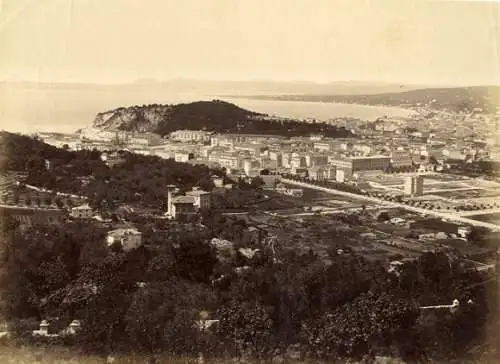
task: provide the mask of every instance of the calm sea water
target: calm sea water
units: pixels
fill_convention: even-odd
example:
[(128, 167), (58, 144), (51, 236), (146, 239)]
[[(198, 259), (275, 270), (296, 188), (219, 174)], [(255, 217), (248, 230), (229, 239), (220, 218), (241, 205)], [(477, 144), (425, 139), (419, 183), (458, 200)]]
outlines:
[(278, 116), (298, 118), (315, 118), (321, 120), (326, 120), (338, 117), (354, 117), (366, 120), (372, 120), (384, 115), (403, 117), (409, 115), (410, 111), (398, 108), (311, 102), (257, 100), (225, 97), (205, 94), (164, 92), (156, 90), (116, 89), (73, 89), (69, 90), (29, 88), (9, 88), (1, 86), (0, 91), (0, 129), (16, 132), (29, 133), (40, 131), (56, 131), (65, 133), (74, 131), (91, 125), (94, 118), (97, 113), (123, 106), (139, 105), (155, 103), (176, 103), (203, 100), (222, 99), (236, 104), (250, 110)]

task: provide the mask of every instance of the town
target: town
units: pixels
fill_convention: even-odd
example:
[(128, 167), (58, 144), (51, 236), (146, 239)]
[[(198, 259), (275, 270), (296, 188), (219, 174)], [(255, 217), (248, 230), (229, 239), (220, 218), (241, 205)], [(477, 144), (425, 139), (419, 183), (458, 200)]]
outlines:
[[(249, 180), (256, 177), (264, 180), (264, 189), (290, 195), (300, 193), (297, 188), (282, 188), (289, 183), (277, 185), (279, 178), (298, 178), (309, 183), (331, 184), (355, 193), (373, 197), (372, 204), (386, 204), (390, 201), (397, 203), (398, 207), (429, 214), (460, 223), (497, 229), (494, 222), (500, 212), (498, 198), (500, 192), (497, 173), (500, 160), (500, 150), (491, 131), (497, 130), (500, 116), (483, 114), (479, 108), (466, 113), (420, 111), (407, 119), (380, 118), (373, 122), (345, 119), (332, 121), (350, 130), (354, 136), (350, 138), (326, 138), (319, 134), (300, 137), (286, 137), (275, 135), (221, 134), (200, 130), (176, 130), (162, 138), (153, 133), (137, 133), (86, 128), (74, 135), (40, 134), (41, 138), (47, 143), (70, 150), (96, 150), (101, 152), (101, 159), (109, 166), (118, 165), (123, 159), (118, 151), (125, 150), (138, 154), (159, 157), (193, 165), (205, 165), (211, 168), (224, 168), (228, 177)], [(328, 212), (328, 206), (312, 206), (316, 211)], [(354, 195), (351, 203), (362, 201)], [(270, 176), (263, 178), (262, 171)]]
[(256, 1), (61, 0), (52, 2), (5, 1), (0, 14), (0, 363), (163, 364), (398, 364), (423, 363), (476, 364), (500, 363), (498, 340), (500, 329), (500, 92), (496, 18), (500, 8), (492, 2), (450, 1)]
[[(381, 118), (373, 122), (337, 120), (353, 134), (347, 138), (329, 138), (316, 134), (293, 137), (259, 134), (217, 133), (200, 130), (176, 130), (162, 138), (156, 134), (87, 128), (71, 135), (41, 133), (30, 138), (6, 133), (2, 137), (12, 143), (10, 149), (26, 143), (26, 151), (39, 150), (39, 154), (30, 156), (21, 151), (9, 160), (13, 166), (2, 174), (1, 209), (6, 222), (11, 221), (26, 238), (43, 245), (46, 240), (64, 250), (57, 236), (62, 234), (79, 247), (82, 267), (96, 267), (101, 258), (82, 258), (82, 254), (128, 257), (136, 294), (146, 293), (162, 273), (153, 273), (156, 264), (182, 279), (204, 283), (208, 277), (219, 292), (224, 285), (233, 284), (260, 265), (266, 255), (279, 270), (282, 264), (293, 266), (293, 256), (304, 257), (314, 255), (326, 268), (340, 259), (364, 259), (364, 270), (383, 266), (386, 274), (399, 280), (415, 267), (434, 256), (460, 266), (457, 270), (477, 274), (476, 283), (466, 280), (468, 296), (448, 292), (440, 298), (427, 294), (417, 299), (421, 315), (437, 312), (457, 312), (462, 304), (472, 307), (482, 299), (471, 291), (495, 281), (499, 248), (500, 180), (497, 172), (498, 150), (488, 131), (500, 118), (474, 113), (448, 115), (449, 121), (440, 120), (444, 115), (421, 115), (405, 120)], [(42, 315), (30, 325), (34, 340), (72, 340), (91, 327), (90, 340), (94, 346), (98, 318), (78, 311), (97, 304), (107, 285), (94, 275), (81, 270), (76, 281), (68, 280), (51, 284), (49, 291), (35, 290), (40, 298), (34, 309)], [(224, 313), (201, 302), (202, 316), (191, 316), (200, 330), (215, 338), (224, 325)], [(61, 269), (53, 249), (48, 255), (50, 269), (33, 274), (52, 281)], [(170, 257), (172, 248), (176, 269), (152, 258), (137, 258), (144, 254)], [(289, 359), (301, 354), (293, 338), (285, 354)], [(55, 315), (63, 306), (74, 307), (62, 318)], [(229, 284), (227, 269), (241, 277)], [(221, 268), (203, 268), (215, 258)], [(189, 259), (196, 259), (201, 266), (195, 269)], [(11, 335), (8, 328), (2, 335)]]
[[(476, 111), (466, 114), (417, 115), (408, 119), (381, 118), (372, 122), (342, 119), (338, 121), (352, 133), (351, 137), (328, 138), (318, 133), (298, 137), (258, 134), (216, 133), (203, 130), (176, 130), (163, 137), (154, 134), (88, 128), (71, 135), (43, 133), (30, 137), (3, 133), (9, 150), (20, 148), (8, 161), (12, 166), (3, 172), (1, 206), (6, 231), (10, 231), (9, 220), (20, 233), (14, 243), (23, 236), (39, 247), (49, 243), (59, 247), (45, 253), (49, 263), (40, 257), (37, 264), (52, 267), (32, 274), (50, 282), (57, 282), (56, 275), (74, 265), (73, 257), (62, 266), (56, 251), (71, 241), (78, 246), (80, 266), (97, 268), (96, 273), (81, 271), (76, 278), (49, 284), (50, 290), (35, 290), (38, 301), (31, 309), (39, 312), (40, 321), (30, 325), (35, 340), (69, 340), (92, 327), (90, 341), (95, 345), (95, 336), (100, 324), (81, 310), (98, 303), (108, 284), (95, 274), (107, 274), (96, 266), (107, 256), (110, 272), (116, 269), (113, 261), (122, 255), (124, 267), (131, 270), (132, 295), (145, 294), (167, 271), (182, 280), (214, 285), (217, 294), (223, 294), (225, 285), (234, 285), (270, 258), (272, 266), (281, 271), (283, 264), (293, 266), (294, 259), (313, 256), (326, 267), (361, 258), (364, 269), (376, 278), (380, 266), (390, 278), (400, 280), (415, 267), (430, 259), (445, 260), (463, 274), (467, 295), (454, 288), (440, 296), (435, 293), (416, 294), (411, 305), (424, 316), (435, 311), (458, 312), (462, 304), (472, 307), (482, 300), (475, 291), (483, 285), (495, 284), (499, 251), (500, 180), (498, 174), (498, 150), (488, 130), (500, 120), (500, 115), (489, 116)], [(224, 326), (224, 312), (201, 303), (197, 306), (205, 314), (191, 317), (212, 339)], [(150, 254), (160, 256), (168, 261), (156, 261)], [(67, 312), (62, 320), (57, 313), (61, 309)], [(286, 344), (297, 344), (297, 338)]]

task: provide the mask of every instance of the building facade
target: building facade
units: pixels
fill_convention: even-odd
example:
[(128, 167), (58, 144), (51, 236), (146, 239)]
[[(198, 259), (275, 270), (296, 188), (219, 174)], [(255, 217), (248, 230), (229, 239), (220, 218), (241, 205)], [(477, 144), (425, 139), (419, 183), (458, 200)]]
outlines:
[(168, 185), (167, 188), (168, 199), (167, 204), (167, 215), (174, 219), (182, 215), (186, 215), (195, 214), (200, 211), (211, 209), (211, 193), (207, 192), (195, 187), (184, 195), (180, 195), (176, 196), (179, 190), (175, 185)]
[(70, 216), (74, 218), (80, 218), (85, 219), (92, 218), (93, 214), (93, 210), (92, 209), (88, 204), (83, 204), (85, 205), (78, 206), (71, 209), (71, 211)]
[(210, 192), (204, 191), (200, 189), (197, 187), (193, 187), (193, 190), (186, 193), (186, 196), (191, 196), (195, 199), (193, 204), (197, 209), (202, 210), (206, 210), (210, 209), (211, 205), (211, 196)]
[(169, 135), (172, 140), (180, 141), (185, 142), (202, 142), (200, 143), (210, 142), (211, 132), (199, 130), (178, 130), (173, 132)]
[(217, 161), (221, 167), (232, 169), (235, 169), (240, 167), (239, 159), (237, 156), (230, 154), (222, 154), (218, 157)]
[(410, 176), (405, 178), (404, 191), (406, 194), (414, 196), (419, 196), (423, 194), (423, 185), (424, 177), (420, 175), (421, 176)]
[(183, 163), (187, 162), (191, 159), (193, 158), (193, 154), (188, 152), (178, 151), (180, 152), (176, 152), (174, 156), (174, 160), (177, 162), (181, 162)]
[(117, 229), (109, 231), (107, 235), (106, 241), (109, 247), (110, 246), (118, 242), (122, 247), (124, 251), (129, 251), (137, 248), (142, 245), (142, 233), (136, 229), (130, 228), (125, 229)]
[(361, 157), (351, 157), (344, 159), (340, 159), (332, 160), (329, 162), (339, 168), (353, 172), (360, 171), (381, 170), (385, 170), (389, 166), (390, 162), (390, 156), (371, 156), (365, 157), (359, 156)]

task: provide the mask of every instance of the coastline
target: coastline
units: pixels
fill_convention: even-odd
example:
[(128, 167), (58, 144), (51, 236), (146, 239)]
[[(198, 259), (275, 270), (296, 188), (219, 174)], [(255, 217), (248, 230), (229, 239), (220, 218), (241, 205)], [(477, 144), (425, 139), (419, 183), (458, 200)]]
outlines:
[[(358, 102), (354, 102), (339, 100), (332, 100), (314, 99), (314, 97), (322, 97), (326, 95), (295, 95), (300, 98), (296, 98), (292, 93), (288, 95), (219, 95), (221, 98), (254, 100), (265, 101), (288, 102), (318, 103), (325, 104), (350, 105), (378, 109), (400, 109), (415, 112), (415, 106), (413, 105), (409, 106), (403, 105), (377, 104), (377, 103), (370, 104)], [(440, 111), (433, 109), (429, 111)], [(329, 96), (333, 97), (336, 95), (327, 95)]]

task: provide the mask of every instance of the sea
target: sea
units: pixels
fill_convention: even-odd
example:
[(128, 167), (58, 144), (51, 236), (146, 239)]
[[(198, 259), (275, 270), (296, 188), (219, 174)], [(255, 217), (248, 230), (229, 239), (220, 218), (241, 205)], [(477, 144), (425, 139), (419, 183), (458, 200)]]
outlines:
[(301, 119), (312, 118), (319, 120), (327, 120), (344, 117), (358, 118), (362, 120), (374, 120), (382, 116), (395, 117), (406, 117), (413, 113), (409, 110), (400, 108), (350, 104), (292, 101), (277, 101), (225, 96), (218, 94), (183, 92), (178, 93), (170, 91), (126, 88), (122, 90), (118, 87), (112, 88), (73, 87), (61, 89), (57, 87), (7, 87), (3, 84), (0, 88), (0, 129), (21, 133), (51, 132), (72, 133), (79, 129), (91, 126), (97, 113), (106, 111), (121, 107), (150, 104), (168, 104), (185, 103), (194, 101), (219, 99), (227, 101), (249, 110), (276, 116)]

